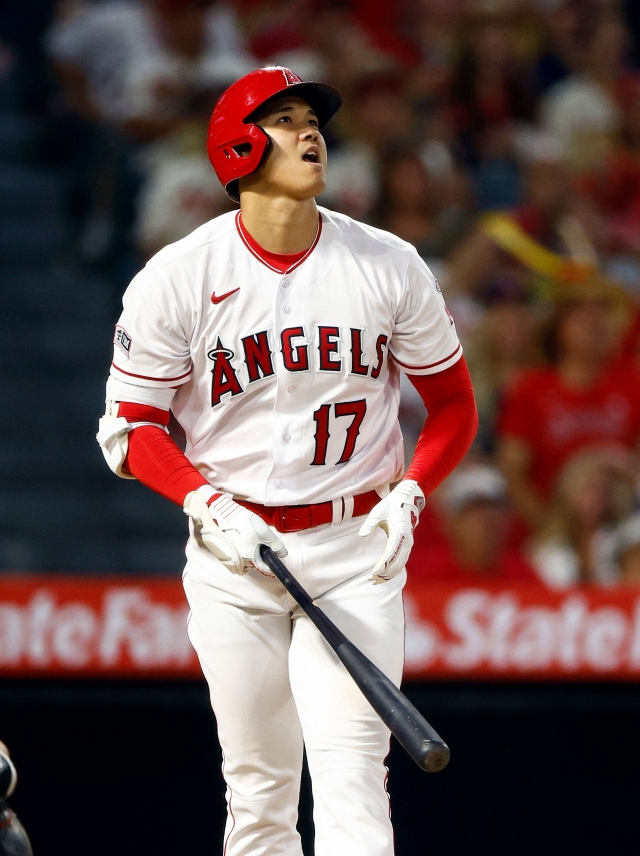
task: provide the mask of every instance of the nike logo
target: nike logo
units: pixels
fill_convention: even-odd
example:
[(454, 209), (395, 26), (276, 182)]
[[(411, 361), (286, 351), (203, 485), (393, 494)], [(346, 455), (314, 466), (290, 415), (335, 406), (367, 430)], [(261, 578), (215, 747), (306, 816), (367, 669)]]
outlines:
[(240, 289), (239, 287), (222, 295), (216, 296), (215, 291), (211, 296), (211, 300), (212, 304), (216, 305), (220, 303), (228, 297), (236, 293)]

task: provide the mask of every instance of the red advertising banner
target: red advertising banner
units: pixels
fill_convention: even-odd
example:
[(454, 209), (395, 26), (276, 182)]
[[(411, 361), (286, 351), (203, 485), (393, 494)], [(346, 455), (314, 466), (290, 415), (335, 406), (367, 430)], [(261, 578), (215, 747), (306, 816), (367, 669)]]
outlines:
[[(406, 590), (406, 679), (477, 679), (481, 680), (574, 679), (640, 680), (640, 590), (589, 588), (553, 591), (537, 586), (465, 586), (410, 583)], [(113, 579), (14, 576), (0, 578), (0, 675), (7, 677), (135, 677), (200, 678), (200, 668), (186, 633), (188, 609), (179, 579)]]
[(43, 576), (0, 578), (0, 676), (90, 677), (199, 677), (202, 673), (186, 632), (188, 606), (179, 580), (69, 578)]
[(597, 679), (640, 680), (640, 591), (636, 589), (585, 588), (557, 591), (534, 585), (504, 586), (465, 586), (412, 584), (405, 592), (406, 638), (405, 676), (409, 679), (451, 679)]

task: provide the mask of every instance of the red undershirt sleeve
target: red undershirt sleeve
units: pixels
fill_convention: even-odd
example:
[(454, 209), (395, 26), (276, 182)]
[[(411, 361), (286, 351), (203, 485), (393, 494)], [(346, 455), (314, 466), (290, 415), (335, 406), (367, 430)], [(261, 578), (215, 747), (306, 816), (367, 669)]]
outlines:
[(462, 356), (453, 366), (441, 372), (430, 375), (406, 375), (420, 395), (428, 412), (428, 416), (418, 440), (413, 458), (404, 478), (416, 480), (426, 496), (432, 492), (453, 470), (465, 456), (475, 437), (478, 425), (478, 419), (473, 389), (466, 361)]
[[(124, 467), (143, 484), (181, 506), (187, 494), (209, 483), (191, 463), (170, 437), (161, 428), (154, 425), (143, 425), (128, 432), (128, 451)], [(119, 405), (119, 415), (125, 417), (130, 422), (154, 422), (164, 426), (169, 424), (169, 411), (164, 411), (144, 405), (122, 402)]]

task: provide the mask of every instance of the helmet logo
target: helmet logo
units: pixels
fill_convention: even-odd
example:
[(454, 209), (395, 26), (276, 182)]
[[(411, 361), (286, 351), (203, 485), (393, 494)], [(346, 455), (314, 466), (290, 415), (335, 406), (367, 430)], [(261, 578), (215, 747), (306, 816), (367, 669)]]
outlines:
[(289, 69), (282, 67), (281, 69), (284, 75), (287, 85), (292, 85), (297, 84), (302, 82), (301, 78), (299, 77)]

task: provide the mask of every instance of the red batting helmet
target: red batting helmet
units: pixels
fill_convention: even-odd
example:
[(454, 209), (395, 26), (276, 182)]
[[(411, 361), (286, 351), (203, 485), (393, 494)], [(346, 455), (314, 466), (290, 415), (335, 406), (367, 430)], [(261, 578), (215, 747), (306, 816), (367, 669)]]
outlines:
[(341, 99), (337, 90), (327, 84), (315, 82), (304, 82), (289, 69), (282, 67), (269, 67), (256, 70), (242, 77), (226, 90), (216, 104), (209, 125), (207, 148), (209, 159), (228, 196), (239, 203), (238, 179), (249, 175), (258, 169), (268, 150), (270, 139), (264, 130), (251, 121), (251, 115), (260, 107), (273, 98), (287, 93), (304, 99), (316, 111), (320, 130), (324, 127), (341, 106)]

